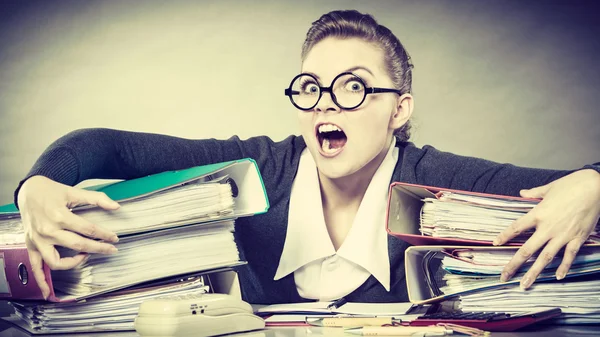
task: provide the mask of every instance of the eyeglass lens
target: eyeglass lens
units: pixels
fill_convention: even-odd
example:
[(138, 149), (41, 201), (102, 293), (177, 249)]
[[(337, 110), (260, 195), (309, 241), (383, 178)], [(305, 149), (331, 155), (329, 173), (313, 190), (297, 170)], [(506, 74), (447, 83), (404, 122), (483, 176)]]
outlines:
[[(336, 78), (332, 84), (332, 99), (340, 108), (347, 109), (355, 108), (362, 103), (366, 95), (364, 82), (356, 76), (351, 74), (345, 74)], [(291, 98), (296, 105), (303, 109), (312, 109), (317, 103), (321, 96), (321, 89), (318, 82), (312, 76), (306, 75), (301, 75), (295, 79), (291, 86), (292, 92)]]

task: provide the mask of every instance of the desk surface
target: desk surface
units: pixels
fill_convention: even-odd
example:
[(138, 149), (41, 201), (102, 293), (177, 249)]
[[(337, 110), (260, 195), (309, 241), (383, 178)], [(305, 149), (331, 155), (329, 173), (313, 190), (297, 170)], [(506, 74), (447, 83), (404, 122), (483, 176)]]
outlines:
[[(583, 336), (600, 336), (600, 326), (557, 326), (541, 325), (532, 328), (527, 331), (504, 333), (494, 332), (491, 336), (498, 337), (518, 337), (522, 336), (531, 337), (535, 336), (552, 337)], [(343, 336), (348, 337), (354, 335), (344, 334), (343, 329), (339, 328), (305, 327), (279, 327), (275, 328), (268, 328), (264, 330), (226, 336), (253, 337), (299, 337), (338, 336)], [(29, 337), (30, 335), (21, 329), (14, 326), (0, 319), (0, 337)], [(69, 334), (68, 337), (140, 337), (136, 332), (120, 332), (118, 333), (98, 333), (76, 334)], [(455, 334), (454, 336), (467, 336), (465, 335)], [(60, 336), (58, 335), (42, 335), (45, 336)]]

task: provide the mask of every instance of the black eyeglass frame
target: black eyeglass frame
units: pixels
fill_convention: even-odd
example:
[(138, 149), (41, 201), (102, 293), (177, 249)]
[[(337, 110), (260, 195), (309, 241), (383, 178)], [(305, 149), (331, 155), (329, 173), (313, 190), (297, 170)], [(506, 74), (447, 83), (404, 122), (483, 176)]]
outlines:
[[(331, 82), (331, 86), (327, 87), (318, 86), (319, 90), (319, 96), (314, 105), (307, 108), (299, 107), (294, 101), (292, 97), (294, 95), (298, 95), (299, 91), (293, 91), (292, 86), (297, 79), (303, 76), (308, 76), (314, 79), (316, 84), (320, 83), (314, 75), (306, 73), (302, 73), (294, 77), (290, 83), (290, 86), (284, 90), (284, 94), (289, 97), (292, 104), (297, 108), (304, 111), (312, 110), (319, 102), (324, 92), (329, 92), (334, 103), (340, 108), (346, 110), (352, 110), (358, 108), (365, 100), (368, 94), (383, 93), (394, 93), (401, 94), (401, 90), (389, 88), (367, 87), (364, 81), (361, 77), (351, 72), (343, 72), (336, 76)], [(338, 103), (336, 95), (333, 92), (332, 88), (337, 79), (346, 75), (351, 75), (357, 79), (364, 87), (364, 92), (363, 97), (359, 103), (352, 107), (344, 107)]]

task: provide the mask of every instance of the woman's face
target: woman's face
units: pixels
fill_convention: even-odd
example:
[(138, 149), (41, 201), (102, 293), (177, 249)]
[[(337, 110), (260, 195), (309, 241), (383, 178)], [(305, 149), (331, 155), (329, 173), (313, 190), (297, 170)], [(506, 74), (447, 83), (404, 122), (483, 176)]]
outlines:
[[(330, 93), (324, 92), (319, 102), (312, 110), (307, 111), (297, 110), (302, 134), (321, 174), (332, 179), (344, 177), (354, 174), (373, 161), (375, 157), (386, 152), (394, 130), (399, 125), (392, 123), (392, 117), (398, 112), (399, 96), (394, 93), (369, 94), (358, 108), (351, 110), (340, 109), (333, 101)], [(356, 38), (347, 39), (327, 38), (318, 43), (309, 51), (302, 65), (302, 73), (313, 74), (318, 80), (321, 87), (329, 87), (336, 76), (344, 72), (351, 72), (359, 76), (365, 83), (367, 87), (393, 88), (393, 83), (385, 68), (383, 51), (372, 44)]]

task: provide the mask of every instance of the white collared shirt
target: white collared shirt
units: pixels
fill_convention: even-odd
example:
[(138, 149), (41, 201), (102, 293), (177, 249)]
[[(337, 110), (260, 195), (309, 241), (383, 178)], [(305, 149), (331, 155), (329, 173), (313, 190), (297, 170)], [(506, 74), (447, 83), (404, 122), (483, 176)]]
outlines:
[(274, 279), (278, 280), (293, 272), (297, 289), (300, 295), (305, 298), (326, 301), (337, 299), (349, 294), (365, 282), (371, 274), (389, 291), (390, 287), (390, 268), (385, 221), (386, 208), (390, 181), (398, 159), (398, 152), (394, 138), (385, 158), (373, 177), (362, 200), (350, 230), (343, 243), (336, 252), (327, 230), (324, 218), (320, 188), (316, 164), (306, 148), (301, 155), (298, 171), (291, 190), (287, 234), (280, 262)]

